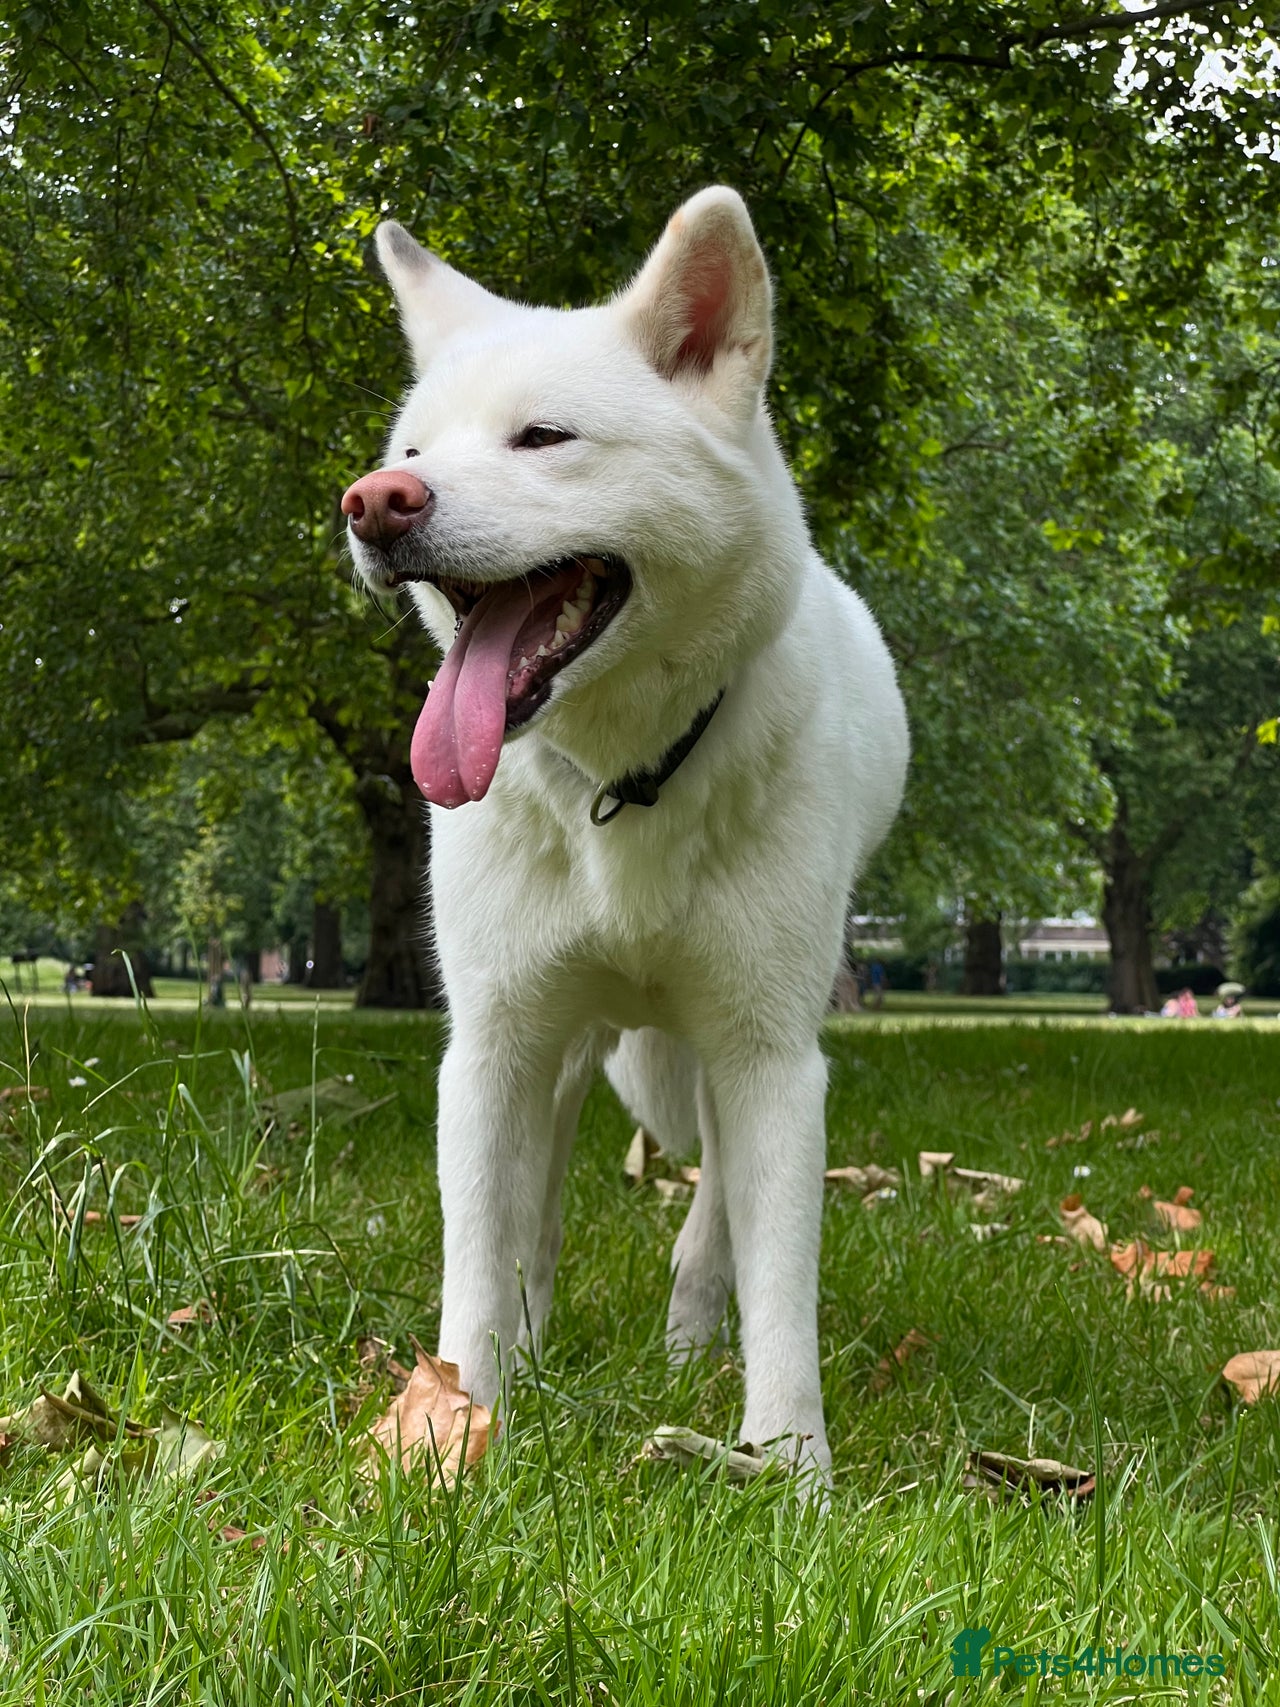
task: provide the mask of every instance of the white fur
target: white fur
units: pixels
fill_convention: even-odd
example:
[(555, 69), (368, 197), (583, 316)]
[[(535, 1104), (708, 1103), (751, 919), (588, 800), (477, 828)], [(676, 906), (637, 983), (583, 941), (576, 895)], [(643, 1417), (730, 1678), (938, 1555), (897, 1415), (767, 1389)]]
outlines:
[[(420, 371), (391, 436), (386, 466), (409, 468), (435, 492), (430, 539), (445, 573), (496, 581), (570, 554), (617, 554), (632, 567), (634, 591), (609, 629), (559, 675), (544, 711), (507, 741), (488, 796), (452, 812), (432, 807), (434, 926), (452, 1022), (440, 1078), (439, 1169), (446, 1230), (440, 1349), (479, 1400), (493, 1402), (500, 1383), (491, 1340), (507, 1354), (521, 1338), (520, 1265), (536, 1334), (548, 1309), (560, 1239), (559, 1193), (583, 1095), (601, 1059), (630, 1108), (668, 1145), (702, 1137), (702, 1178), (677, 1245), (667, 1336), (676, 1353), (707, 1345), (721, 1331), (728, 1292), (737, 1288), (746, 1363), (745, 1439), (784, 1442), (828, 1474), (816, 1324), (826, 1074), (817, 1036), (838, 961), (849, 888), (898, 810), (907, 759), (907, 727), (891, 661), (868, 609), (817, 557), (761, 399), (771, 353), (769, 280), (745, 208), (733, 191), (712, 188), (680, 209), (632, 288), (605, 306), (569, 312), (516, 305), (491, 296), (387, 226), (378, 239)], [(596, 785), (656, 762), (722, 686), (727, 691), (706, 732), (652, 809), (628, 807), (603, 828), (587, 819)], [(443, 647), (452, 641), (455, 617), (440, 593), (414, 588), (423, 619)], [(573, 428), (577, 440), (531, 451), (511, 444), (531, 422)]]

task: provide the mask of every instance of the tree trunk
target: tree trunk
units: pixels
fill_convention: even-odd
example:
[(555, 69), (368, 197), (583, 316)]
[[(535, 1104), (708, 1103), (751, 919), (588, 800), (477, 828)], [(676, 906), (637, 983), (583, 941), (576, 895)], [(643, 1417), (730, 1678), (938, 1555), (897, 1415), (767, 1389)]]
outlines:
[(967, 926), (962, 994), (972, 996), (996, 996), (1004, 993), (1003, 948), (1000, 922), (998, 917), (994, 919), (972, 919)]
[(289, 940), (287, 954), (287, 983), (291, 985), (302, 985), (306, 983), (307, 973), (307, 937), (301, 934)]
[(306, 982), (309, 987), (322, 989), (341, 988), (345, 982), (342, 958), (341, 931), (341, 915), (330, 903), (315, 901), (313, 911), (311, 967), (308, 972)]
[(251, 983), (261, 983), (262, 950), (259, 946), (245, 951), (243, 958), (245, 971), (246, 969)]
[(96, 997), (133, 997), (135, 982), (139, 994), (149, 998), (154, 995), (149, 964), (143, 943), (146, 914), (141, 903), (135, 901), (128, 906), (116, 924), (99, 923), (95, 931), (94, 959), (91, 994)]
[(1111, 1011), (1121, 1014), (1156, 1011), (1159, 1007), (1152, 953), (1151, 871), (1149, 861), (1137, 853), (1127, 837), (1127, 806), (1121, 797), (1108, 838), (1104, 867), (1105, 877), (1103, 919), (1110, 943), (1111, 965), (1109, 990)]
[(427, 946), (429, 937), (428, 904), (425, 878), (428, 841), (428, 820), (425, 805), (406, 765), (402, 776), (366, 774), (357, 785), (357, 796), (371, 834), (370, 956), (356, 998), (356, 1006), (409, 1009), (443, 1005), (440, 983)]

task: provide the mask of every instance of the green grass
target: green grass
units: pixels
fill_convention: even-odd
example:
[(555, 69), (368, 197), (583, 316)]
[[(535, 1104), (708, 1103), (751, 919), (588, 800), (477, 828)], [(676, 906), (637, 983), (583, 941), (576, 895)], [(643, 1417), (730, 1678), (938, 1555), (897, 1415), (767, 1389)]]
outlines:
[[(730, 1355), (669, 1375), (662, 1344), (669, 1250), (683, 1210), (621, 1183), (628, 1120), (605, 1086), (592, 1094), (566, 1192), (566, 1245), (539, 1385), (524, 1376), (500, 1447), (451, 1498), (415, 1477), (372, 1499), (354, 1471), (354, 1442), (386, 1397), (358, 1398), (357, 1334), (434, 1339), (441, 1236), (431, 1140), (438, 1020), (348, 1012), (138, 1013), (90, 1004), (13, 1013), (0, 1052), (0, 1081), (49, 1087), (0, 1140), (8, 1209), (0, 1258), (0, 1409), (16, 1410), (79, 1367), (109, 1400), (149, 1424), (165, 1405), (198, 1416), (227, 1449), (202, 1482), (108, 1484), (59, 1505), (50, 1490), (61, 1465), (20, 1444), (0, 1460), (0, 1703), (512, 1702), (723, 1703), (960, 1702), (999, 1686), (952, 1680), (948, 1642), (967, 1623), (1018, 1649), (1081, 1652), (1097, 1635), (1130, 1651), (1224, 1653), (1226, 1679), (1070, 1680), (1075, 1699), (1273, 1702), (1279, 1694), (1280, 1404), (1248, 1412), (1242, 1429), (1215, 1372), (1232, 1352), (1280, 1345), (1280, 1081), (1275, 1028), (1031, 1023), (977, 1026), (886, 1016), (831, 1026), (830, 1161), (901, 1165), (900, 1196), (868, 1211), (850, 1194), (827, 1199), (821, 1311), (824, 1380), (837, 1486), (829, 1513), (802, 1512), (776, 1484), (742, 1488), (637, 1458), (646, 1431), (673, 1422), (732, 1438), (741, 1374)], [(1192, 1184), (1230, 1300), (1128, 1301), (1106, 1258), (1042, 1243), (1064, 1193), (1079, 1188), (1116, 1237), (1156, 1236), (1140, 1185), (1164, 1195)], [(1104, 1479), (1093, 1506), (990, 1504), (962, 1488), (963, 1456), (977, 1446), (1095, 1465), (1100, 1444)], [(356, 1124), (260, 1138), (252, 1096), (305, 1083), (338, 1072), (390, 1105)], [(922, 1147), (1027, 1178), (996, 1239), (974, 1239), (971, 1210), (922, 1185), (913, 1158)], [(932, 1339), (880, 1396), (869, 1386), (877, 1362), (914, 1327)], [(1048, 1151), (1047, 1137), (1135, 1105), (1142, 1125)], [(165, 1317), (202, 1297), (218, 1303), (213, 1325), (171, 1331)], [(1064, 1687), (1032, 1678), (1006, 1690), (1022, 1702)], [(229, 1524), (265, 1541), (220, 1539)], [(1139, 1129), (1159, 1141), (1120, 1148)]]

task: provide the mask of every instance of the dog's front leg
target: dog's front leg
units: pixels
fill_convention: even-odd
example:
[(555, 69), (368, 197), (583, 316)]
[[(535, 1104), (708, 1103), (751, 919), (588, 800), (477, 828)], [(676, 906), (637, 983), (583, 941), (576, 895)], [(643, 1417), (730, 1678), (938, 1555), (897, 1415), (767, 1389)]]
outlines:
[(761, 1052), (748, 1061), (736, 1049), (707, 1062), (719, 1126), (721, 1168), (739, 1301), (746, 1371), (746, 1398), (742, 1436), (755, 1444), (774, 1443), (772, 1450), (829, 1480), (830, 1454), (824, 1427), (817, 1338), (817, 1291), (825, 1145), (824, 1110), (826, 1067), (816, 1043), (805, 1050)]
[(558, 1062), (553, 1051), (539, 1048), (489, 1016), (456, 1025), (442, 1063), (439, 1082), (438, 1163), (444, 1226), (444, 1273), (439, 1347), (441, 1357), (458, 1364), (462, 1386), (479, 1402), (491, 1406), (497, 1398), (502, 1374), (524, 1325), (519, 1277), (533, 1274), (552, 1155), (552, 1103)]

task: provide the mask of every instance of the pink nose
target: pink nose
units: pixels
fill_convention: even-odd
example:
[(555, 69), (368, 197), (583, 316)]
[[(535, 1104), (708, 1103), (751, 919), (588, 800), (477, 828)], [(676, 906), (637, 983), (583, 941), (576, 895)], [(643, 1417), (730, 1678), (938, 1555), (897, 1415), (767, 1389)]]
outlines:
[(341, 512), (350, 518), (352, 532), (364, 543), (387, 548), (425, 517), (433, 502), (433, 493), (413, 475), (403, 470), (377, 470), (362, 477), (347, 489), (341, 500)]

